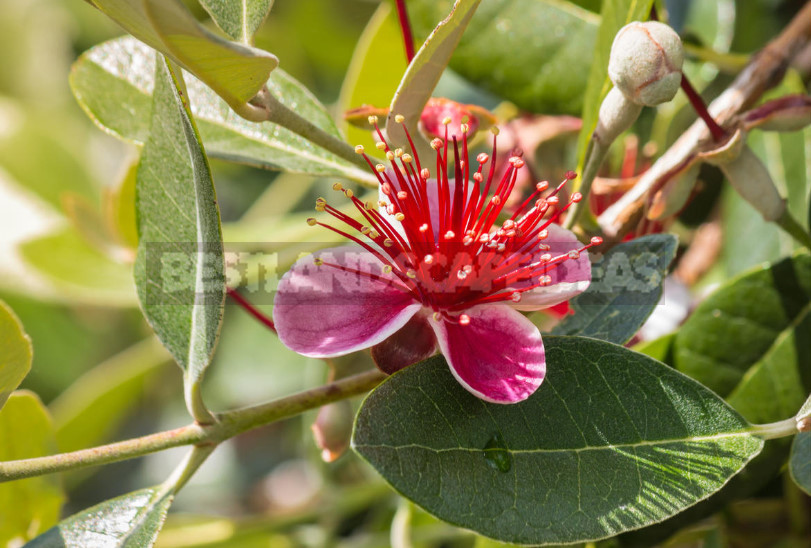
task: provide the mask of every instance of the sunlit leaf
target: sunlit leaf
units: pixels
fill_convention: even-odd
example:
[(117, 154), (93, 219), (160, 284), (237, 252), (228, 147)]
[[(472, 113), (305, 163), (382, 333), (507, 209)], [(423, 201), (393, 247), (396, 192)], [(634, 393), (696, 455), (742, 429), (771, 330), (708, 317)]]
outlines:
[[(256, 124), (243, 119), (233, 113), (224, 102), (202, 83), (192, 77), (186, 77), (190, 105), (208, 154), (226, 160), (262, 167), (325, 176), (340, 176), (368, 182), (376, 181), (373, 176), (288, 130), (271, 123)], [(89, 116), (102, 128), (124, 139), (144, 143), (148, 137), (154, 84), (154, 51), (131, 38), (121, 38), (101, 44), (84, 53), (74, 65), (70, 80), (74, 94)], [(282, 71), (274, 70), (267, 83), (268, 89), (280, 102), (328, 133), (340, 138), (338, 130), (323, 106), (300, 84)]]
[(66, 228), (51, 234), (30, 240), (21, 245), (19, 249), (22, 256), (28, 265), (44, 275), (60, 293), (60, 299), (70, 302), (72, 301), (97, 304), (104, 306), (132, 306), (136, 304), (131, 265), (115, 261), (109, 256), (86, 241), (73, 228)]
[(171, 492), (155, 487), (140, 490), (109, 500), (71, 516), (32, 541), (26, 544), (26, 548), (85, 548), (93, 546), (102, 546), (106, 548), (146, 548), (152, 546), (165, 519), (167, 511), (173, 499)]
[(182, 82), (168, 64), (161, 60), (156, 68), (157, 77), (152, 114), (152, 130), (142, 153), (137, 175), (136, 204), (138, 215), (139, 244), (135, 267), (136, 286), (144, 314), (160, 339), (187, 374), (187, 386), (198, 387), (204, 371), (211, 359), (219, 333), (222, 317), (225, 291), (223, 253), (219, 211), (210, 170), (182, 89)]
[[(523, 109), (535, 112), (579, 114), (583, 103), (583, 95), (595, 46), (599, 16), (568, 2), (557, 0), (489, 0), (481, 5), (460, 42), (450, 63), (450, 67), (470, 81), (511, 101)], [(408, 8), (417, 38), (423, 38), (449, 13), (452, 4), (451, 0), (409, 0)]]
[(9, 396), (20, 384), (31, 368), (32, 356), (32, 348), (31, 341), (18, 318), (7, 304), (0, 300), (0, 409), (2, 409)]
[[(51, 475), (0, 484), (0, 546), (17, 546), (45, 530), (58, 521), (61, 507), (65, 498), (58, 477)], [(48, 455), (55, 452), (53, 426), (46, 410), (36, 395), (26, 390), (13, 393), (0, 413), (0, 461), (14, 460)]]
[(243, 0), (226, 2), (222, 0), (200, 0), (200, 2), (218, 26), (232, 38), (246, 44), (252, 43), (252, 37), (264, 21), (273, 5), (274, 0)]
[[(389, 3), (382, 2), (370, 20), (359, 39), (343, 83), (339, 100), (340, 110), (344, 112), (350, 109), (368, 105), (385, 107), (389, 105), (407, 66), (405, 54), (396, 14)], [(350, 143), (363, 145), (369, 153), (374, 153), (376, 140), (372, 136), (370, 130), (358, 128), (345, 123), (343, 128)]]
[(405, 147), (408, 143), (403, 126), (394, 122), (395, 115), (402, 115), (405, 119), (403, 124), (414, 138), (419, 138), (417, 125), (426, 103), (430, 98), (456, 47), (480, 4), (481, 0), (456, 0), (450, 14), (439, 23), (422, 45), (409, 65), (393, 97), (386, 125), (387, 136), (395, 145)]
[(676, 255), (678, 239), (670, 234), (657, 234), (642, 237), (616, 246), (598, 258), (592, 265), (592, 282), (587, 291), (570, 301), (574, 314), (567, 317), (552, 330), (552, 334), (586, 336), (623, 344), (632, 338), (657, 306), (662, 294), (662, 286), (670, 263)]
[(268, 52), (224, 40), (204, 29), (194, 18), (180, 0), (92, 0), (96, 6), (139, 40), (165, 55), (188, 70), (210, 87), (232, 107), (239, 108), (255, 95), (266, 81), (270, 73), (278, 64), (278, 59)]
[(548, 370), (543, 386), (527, 401), (511, 405), (489, 404), (471, 395), (455, 380), (441, 356), (397, 372), (366, 399), (356, 421), (353, 446), (394, 488), (441, 519), (502, 541), (524, 543), (568, 543), (603, 538), (663, 520), (713, 494), (762, 449), (763, 441), (745, 432), (749, 424), (717, 396), (693, 380), (652, 359), (611, 343), (580, 337), (544, 337)]

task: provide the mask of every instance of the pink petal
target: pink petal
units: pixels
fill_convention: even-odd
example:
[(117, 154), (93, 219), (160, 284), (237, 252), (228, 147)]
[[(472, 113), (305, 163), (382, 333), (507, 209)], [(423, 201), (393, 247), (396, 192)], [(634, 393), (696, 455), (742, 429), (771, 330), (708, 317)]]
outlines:
[(441, 349), (448, 362), (454, 376), (469, 392), (486, 401), (503, 404), (519, 402), (529, 397), (542, 383), (545, 373), (545, 360), (543, 343), (538, 328), (520, 313), (502, 304), (491, 304), (472, 307), (464, 312), (471, 318), (469, 324), (462, 325), (452, 319), (430, 320)]
[(371, 353), (372, 357), (379, 368), (386, 373), (392, 374), (408, 366), (428, 358), (436, 352), (437, 344), (436, 337), (424, 314), (417, 313), (400, 330), (382, 342), (372, 347)]
[[(519, 303), (508, 302), (515, 310), (531, 311), (543, 309), (569, 300), (587, 289), (591, 280), (591, 266), (587, 252), (581, 252), (578, 259), (568, 259), (548, 273), (552, 280), (549, 286), (535, 288), (522, 293)], [(556, 224), (552, 224), (547, 228), (549, 235), (543, 242), (551, 247), (548, 251), (538, 250), (532, 258), (533, 262), (539, 260), (542, 254), (549, 253), (554, 257), (580, 249), (583, 245), (572, 232)], [(515, 283), (512, 288), (517, 289), (538, 283), (536, 279)]]
[[(421, 307), (395, 277), (382, 274), (382, 265), (374, 255), (360, 248), (342, 247), (324, 250), (299, 260), (281, 279), (274, 302), (273, 317), (279, 338), (286, 346), (303, 355), (314, 357), (330, 357), (346, 354), (379, 343), (402, 328)], [(332, 263), (363, 272), (378, 275), (385, 279), (375, 280), (365, 275), (344, 271), (326, 264), (318, 266), (314, 261), (316, 256), (326, 263)]]

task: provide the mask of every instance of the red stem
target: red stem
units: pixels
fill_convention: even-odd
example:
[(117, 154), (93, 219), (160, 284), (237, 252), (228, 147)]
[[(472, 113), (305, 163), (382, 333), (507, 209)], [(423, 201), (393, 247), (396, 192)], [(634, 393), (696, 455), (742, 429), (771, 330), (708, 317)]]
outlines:
[(246, 300), (237, 290), (227, 287), (227, 294), (251, 315), (275, 333), (276, 329), (272, 319), (265, 315)]
[(700, 116), (707, 126), (714, 140), (718, 142), (724, 139), (727, 135), (725, 130), (719, 126), (709, 113), (705, 104), (701, 97), (692, 86), (686, 76), (682, 73), (681, 85), (695, 111)]
[(413, 36), (409, 20), (405, 3), (405, 0), (396, 0), (399, 22), (401, 27), (404, 43), (407, 62), (409, 63), (413, 60), (415, 53)]

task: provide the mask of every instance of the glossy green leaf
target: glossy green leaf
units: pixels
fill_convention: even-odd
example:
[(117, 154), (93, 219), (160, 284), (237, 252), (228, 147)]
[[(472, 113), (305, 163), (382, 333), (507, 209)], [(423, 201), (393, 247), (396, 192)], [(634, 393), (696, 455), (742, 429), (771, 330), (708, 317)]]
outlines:
[(798, 486), (811, 497), (811, 432), (800, 432), (795, 437), (792, 448), (789, 464), (790, 473), (792, 478)]
[[(207, 151), (213, 157), (260, 167), (327, 176), (340, 176), (368, 182), (376, 181), (372, 175), (282, 127), (270, 123), (256, 124), (236, 116), (220, 98), (198, 80), (188, 76), (187, 83), (191, 108)], [(151, 96), (154, 86), (154, 51), (131, 38), (121, 38), (101, 44), (84, 53), (74, 65), (70, 81), (74, 94), (89, 116), (103, 129), (124, 139), (142, 143), (148, 139), (152, 104)], [(267, 83), (268, 88), (279, 101), (330, 134), (340, 138), (338, 130), (323, 106), (300, 84), (282, 71), (274, 70)]]
[(10, 307), (0, 299), (0, 409), (2, 409), (9, 396), (19, 385), (28, 373), (31, 367), (33, 352), (31, 341), (29, 337), (25, 332), (21, 323)]
[(605, 0), (602, 5), (600, 24), (596, 34), (596, 43), (591, 55), (592, 60), (588, 74), (583, 100), (583, 106), (581, 116), (583, 124), (578, 140), (578, 173), (582, 172), (585, 159), (586, 147), (596, 126), (600, 105), (612, 86), (608, 76), (608, 64), (611, 46), (616, 35), (621, 28), (632, 21), (648, 21), (653, 0)]
[(139, 247), (135, 265), (135, 277), (138, 294), (145, 316), (157, 335), (187, 375), (187, 387), (198, 387), (204, 371), (211, 359), (219, 334), (225, 297), (223, 251), (219, 211), (209, 166), (186, 101), (179, 75), (162, 59), (156, 67), (157, 76), (152, 113), (152, 132), (142, 152), (137, 176), (136, 201), (138, 216)]
[[(456, 48), (482, 0), (457, 0), (449, 14), (434, 29), (417, 52), (408, 67), (393, 97), (386, 125), (386, 134), (394, 145), (405, 147), (408, 142), (403, 126), (417, 139), (420, 135), (417, 126), (424, 108)], [(394, 122), (395, 115), (402, 115), (405, 119), (402, 125)], [(422, 157), (430, 157), (428, 146), (423, 146), (427, 150)], [(415, 146), (420, 147), (415, 140)]]
[(805, 399), (808, 390), (804, 385), (801, 371), (807, 371), (811, 376), (811, 316), (807, 311), (801, 320), (780, 333), (766, 353), (746, 372), (741, 381), (727, 397), (727, 402), (752, 423), (765, 423), (778, 421), (794, 415)]
[(643, 237), (615, 246), (592, 263), (592, 282), (587, 291), (570, 301), (574, 314), (567, 317), (552, 330), (552, 334), (586, 336), (623, 344), (632, 338), (657, 306), (662, 294), (662, 285), (669, 266), (676, 254), (678, 241), (675, 236), (667, 234), (656, 234)]
[[(599, 16), (568, 2), (557, 0), (489, 0), (481, 5), (460, 42), (450, 63), (450, 67), (470, 81), (511, 101), (523, 109), (535, 112), (580, 114), (583, 103), (583, 93), (586, 86), (589, 68), (595, 47)], [(452, 4), (450, 0), (414, 0), (408, 2), (409, 14), (418, 38), (426, 37), (436, 24), (449, 13)]]
[(212, 0), (200, 0), (200, 4), (204, 7), (218, 27), (232, 38), (246, 44), (252, 43), (253, 36), (262, 24), (273, 6), (274, 0), (244, 0), (234, 1)]
[(48, 405), (54, 420), (57, 441), (61, 451), (66, 452), (87, 448), (109, 441), (111, 435), (138, 403), (146, 383), (171, 357), (156, 338), (149, 338), (106, 360), (77, 379), (57, 398)]
[(673, 346), (675, 341), (676, 333), (671, 333), (656, 339), (639, 343), (633, 346), (631, 350), (647, 355), (661, 362), (672, 366), (672, 358)]
[(157, 487), (137, 491), (109, 500), (71, 516), (24, 546), (28, 548), (85, 548), (93, 546), (103, 546), (107, 548), (147, 548), (152, 546), (165, 519), (167, 511), (173, 499), (172, 493)]
[(20, 246), (19, 251), (28, 265), (46, 277), (60, 293), (60, 299), (70, 302), (78, 302), (108, 306), (134, 306), (136, 303), (131, 266), (123, 262), (117, 262), (82, 238), (74, 228), (66, 228), (51, 234), (30, 240)]
[[(17, 546), (44, 531), (58, 521), (61, 507), (65, 498), (58, 477), (51, 475), (0, 484), (0, 546)], [(18, 391), (11, 395), (6, 404), (0, 412), (0, 461), (14, 460), (48, 455), (56, 451), (51, 421), (46, 410), (36, 395), (27, 391)]]
[(259, 91), (271, 72), (278, 64), (278, 59), (268, 52), (224, 40), (209, 32), (200, 25), (180, 0), (92, 0), (96, 6), (134, 36), (149, 46), (162, 53), (188, 70), (211, 88), (230, 105), (237, 109), (244, 105)]
[[(344, 111), (367, 105), (382, 107), (389, 105), (407, 66), (398, 19), (390, 3), (382, 2), (370, 20), (358, 41), (343, 83), (339, 100), (340, 110)], [(360, 144), (364, 146), (369, 154), (378, 152), (375, 147), (376, 141), (369, 130), (345, 124), (342, 128), (347, 136), (347, 140), (354, 145)]]
[[(782, 352), (778, 347), (797, 326), (802, 327), (811, 310), (811, 255), (798, 255), (770, 266), (759, 267), (728, 282), (700, 304), (680, 329), (676, 339), (675, 360), (677, 368), (723, 396), (729, 395), (742, 380), (752, 366), (768, 357), (769, 352)], [(788, 412), (794, 414), (796, 406)]]
[(749, 424), (717, 396), (693, 380), (652, 359), (611, 343), (580, 337), (545, 337), (548, 377), (533, 397), (514, 405), (489, 404), (471, 395), (459, 385), (440, 356), (396, 373), (366, 398), (357, 418), (352, 445), (394, 488), (439, 518), (501, 541), (524, 543), (568, 543), (603, 538), (664, 520), (716, 492), (763, 448), (763, 441), (745, 432)]

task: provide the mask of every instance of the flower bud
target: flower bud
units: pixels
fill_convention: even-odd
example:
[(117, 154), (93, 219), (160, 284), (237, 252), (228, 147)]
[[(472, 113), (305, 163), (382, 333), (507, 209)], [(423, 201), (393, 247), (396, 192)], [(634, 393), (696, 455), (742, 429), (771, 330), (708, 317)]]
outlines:
[(767, 102), (743, 115), (743, 128), (748, 131), (755, 128), (768, 131), (797, 131), (811, 125), (811, 97), (804, 95), (789, 95)]
[(679, 37), (670, 27), (662, 23), (651, 21), (649, 22), (633, 22), (620, 29), (612, 45), (608, 69), (609, 78), (618, 89), (632, 101), (640, 105), (653, 106), (670, 101), (679, 89), (682, 76), (681, 72), (684, 56), (683, 46)]
[(322, 459), (326, 462), (332, 462), (342, 455), (349, 446), (353, 421), (352, 407), (348, 401), (344, 400), (323, 406), (319, 411), (316, 420), (311, 426), (315, 441), (321, 452)]
[(700, 164), (695, 156), (692, 156), (662, 176), (655, 186), (658, 190), (653, 195), (650, 207), (647, 212), (646, 217), (651, 220), (663, 220), (679, 213), (683, 208), (692, 194), (700, 168)]
[(781, 218), (786, 209), (786, 203), (777, 190), (766, 167), (754, 153), (745, 143), (745, 133), (738, 129), (734, 135), (716, 149), (704, 152), (699, 155), (701, 159), (720, 168), (730, 183), (742, 197), (757, 209), (767, 221), (775, 221)]

